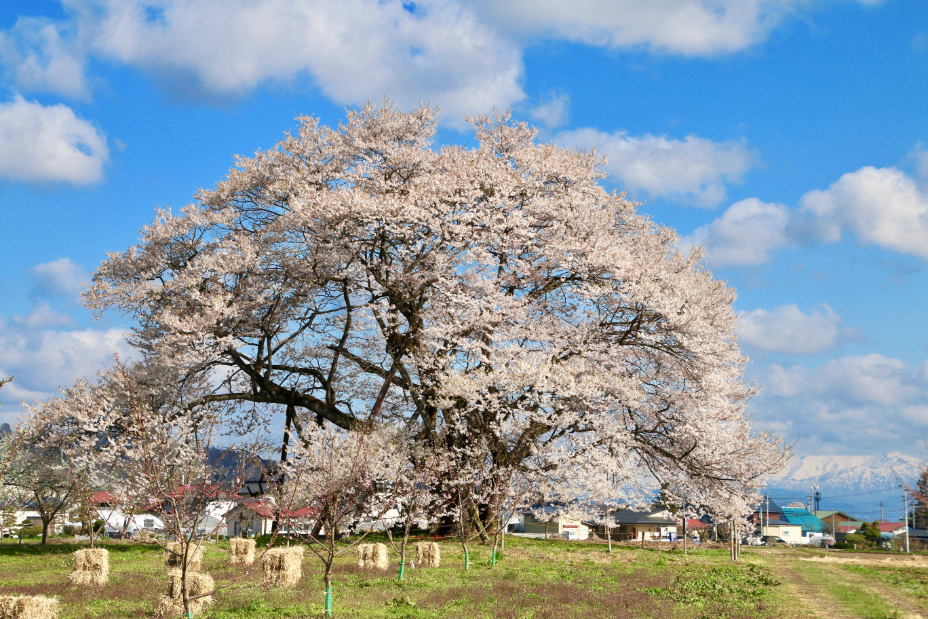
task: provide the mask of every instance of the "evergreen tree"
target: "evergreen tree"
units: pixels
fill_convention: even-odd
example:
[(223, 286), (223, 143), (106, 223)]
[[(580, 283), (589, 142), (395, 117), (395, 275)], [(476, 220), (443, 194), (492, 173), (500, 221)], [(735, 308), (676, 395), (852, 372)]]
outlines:
[(914, 517), (912, 521), (916, 528), (928, 528), (928, 466), (921, 473), (916, 485), (913, 495), (916, 501), (914, 509)]

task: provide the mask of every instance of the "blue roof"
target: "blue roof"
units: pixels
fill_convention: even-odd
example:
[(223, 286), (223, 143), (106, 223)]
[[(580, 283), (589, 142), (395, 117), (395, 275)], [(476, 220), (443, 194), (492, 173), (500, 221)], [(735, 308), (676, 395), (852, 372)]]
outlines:
[(804, 508), (794, 508), (786, 507), (782, 509), (783, 516), (789, 523), (801, 525), (803, 531), (808, 531), (823, 532), (824, 528), (824, 522), (818, 518), (808, 510)]

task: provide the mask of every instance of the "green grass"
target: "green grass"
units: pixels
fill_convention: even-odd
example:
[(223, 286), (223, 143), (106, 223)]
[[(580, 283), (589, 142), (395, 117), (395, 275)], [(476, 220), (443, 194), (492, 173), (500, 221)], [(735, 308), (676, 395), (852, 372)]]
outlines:
[[(380, 619), (437, 619), (450, 618), (559, 619), (609, 617), (688, 619), (715, 617), (726, 619), (783, 618), (779, 585), (766, 568), (747, 563), (731, 564), (726, 551), (698, 550), (685, 557), (680, 553), (619, 547), (610, 556), (604, 545), (520, 539), (510, 542), (495, 568), (490, 566), (490, 548), (474, 545), (471, 549), (471, 569), (464, 572), (461, 546), (442, 542), (441, 568), (407, 570), (407, 580), (396, 581), (396, 555), (392, 556), (389, 574), (359, 569), (350, 555), (339, 559), (334, 570), (335, 616)], [(167, 585), (160, 551), (154, 546), (109, 543), (111, 580), (105, 589), (81, 589), (66, 584), (72, 565), (70, 554), (77, 546), (49, 545), (0, 546), (0, 594), (55, 594), (61, 601), (60, 619), (150, 618)], [(223, 588), (205, 617), (219, 619), (299, 619), (322, 616), (322, 564), (307, 551), (302, 581), (293, 589), (273, 589), (262, 586), (260, 564), (249, 569), (227, 565), (227, 545), (222, 543), (207, 546), (203, 569)]]
[(853, 582), (845, 581), (831, 569), (824, 569), (820, 566), (799, 561), (795, 563), (794, 570), (801, 575), (809, 582), (820, 587), (827, 594), (855, 616), (864, 619), (901, 619), (903, 615), (887, 601), (885, 597)]
[(923, 568), (900, 566), (881, 566), (878, 570), (870, 566), (852, 565), (846, 565), (842, 568), (853, 573), (860, 574), (889, 585), (909, 595), (922, 599), (928, 599), (928, 570)]

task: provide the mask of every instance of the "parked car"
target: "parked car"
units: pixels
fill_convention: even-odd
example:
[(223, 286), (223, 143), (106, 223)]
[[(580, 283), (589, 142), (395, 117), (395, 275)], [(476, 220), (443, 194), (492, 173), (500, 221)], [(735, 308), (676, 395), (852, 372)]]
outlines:
[(788, 543), (778, 536), (767, 535), (762, 537), (763, 544), (767, 546), (772, 546), (780, 544), (786, 545)]

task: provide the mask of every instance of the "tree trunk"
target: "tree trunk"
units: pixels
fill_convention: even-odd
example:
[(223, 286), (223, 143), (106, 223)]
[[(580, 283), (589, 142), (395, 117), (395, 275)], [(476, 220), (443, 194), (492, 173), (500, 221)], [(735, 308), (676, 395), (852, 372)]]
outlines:
[[(295, 413), (295, 408), (292, 403), (288, 403), (286, 410), (285, 425), (281, 453), (280, 464), (282, 465), (287, 462), (288, 454), (289, 439), (293, 420)], [(272, 523), (271, 532), (273, 534), (277, 533), (279, 529), (279, 506), (274, 511), (274, 519)], [(283, 473), (279, 473), (277, 482), (280, 487), (284, 484)]]
[(46, 545), (48, 533), (48, 528), (51, 521), (46, 521), (43, 517), (42, 522), (42, 536), (41, 545)]

